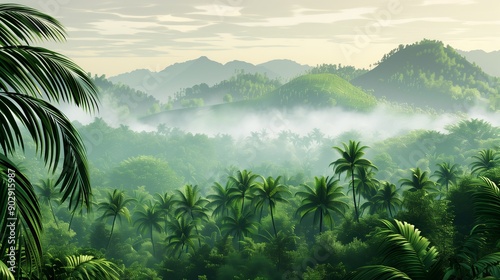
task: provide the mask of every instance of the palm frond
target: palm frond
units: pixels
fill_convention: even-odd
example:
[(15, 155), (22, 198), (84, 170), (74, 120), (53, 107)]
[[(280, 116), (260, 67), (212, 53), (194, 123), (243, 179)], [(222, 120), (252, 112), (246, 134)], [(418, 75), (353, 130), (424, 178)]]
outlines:
[[(78, 133), (66, 118), (63, 113), (47, 102), (31, 97), (15, 93), (0, 93), (0, 126), (0, 135), (7, 135), (7, 138), (0, 138), (0, 143), (4, 151), (12, 153), (16, 143), (24, 147), (19, 125), (9, 113), (16, 117), (28, 130), (43, 158), (54, 173), (59, 164), (59, 159), (62, 151), (63, 157), (62, 170), (55, 184), (60, 186), (62, 195), (61, 201), (63, 202), (69, 199), (69, 209), (76, 210), (82, 202), (86, 207), (90, 207), (91, 191), (84, 146)], [(10, 126), (4, 126), (6, 121)], [(16, 142), (11, 142), (11, 139), (16, 139)]]
[(68, 256), (65, 258), (66, 264), (64, 268), (69, 274), (71, 279), (94, 280), (118, 280), (120, 275), (120, 270), (117, 265), (105, 259), (97, 259), (93, 256), (85, 255), (75, 255), (71, 256)]
[(0, 46), (27, 44), (31, 41), (44, 40), (48, 40), (63, 41), (65, 38), (65, 32), (60, 22), (54, 18), (35, 9), (22, 5), (10, 3), (0, 4)]
[(401, 271), (393, 267), (381, 265), (373, 265), (369, 266), (365, 266), (360, 268), (346, 277), (345, 280), (413, 280), (408, 275)]
[(47, 49), (39, 47), (23, 46), (18, 46), (14, 47), (0, 47), (0, 90), (4, 92), (14, 92), (27, 95), (38, 98), (45, 97), (50, 101), (58, 102), (63, 101), (72, 103), (90, 112), (97, 109), (97, 90), (88, 76), (80, 67), (66, 57), (62, 55)]
[(8, 267), (1, 259), (0, 261), (0, 277), (1, 279), (10, 280), (15, 280), (15, 279), (14, 275), (10, 272)]
[[(5, 191), (0, 192), (0, 205), (4, 205), (4, 211), (0, 211), (1, 245), (2, 252), (6, 252), (7, 247), (9, 243), (7, 241), (10, 231), (7, 226), (13, 216), (16, 218), (16, 243), (25, 245), (26, 262), (39, 266), (41, 263), (41, 259), (42, 251), (40, 238), (42, 231), (42, 217), (40, 209), (33, 186), (27, 178), (17, 167), (14, 163), (5, 156), (0, 153), (0, 188)], [(10, 197), (15, 197), (15, 210), (7, 208), (9, 198), (10, 184), (14, 184), (13, 192)], [(13, 174), (9, 179), (9, 174)]]

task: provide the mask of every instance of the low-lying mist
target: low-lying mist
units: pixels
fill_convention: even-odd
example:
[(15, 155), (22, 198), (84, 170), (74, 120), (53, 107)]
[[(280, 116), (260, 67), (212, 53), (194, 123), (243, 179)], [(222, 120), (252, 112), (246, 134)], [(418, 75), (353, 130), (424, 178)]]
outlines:
[(276, 138), (283, 132), (295, 134), (302, 137), (308, 135), (314, 130), (319, 130), (325, 138), (335, 139), (342, 135), (348, 134), (358, 136), (357, 140), (372, 143), (403, 134), (413, 130), (432, 130), (445, 133), (447, 127), (462, 120), (473, 118), (482, 119), (496, 126), (500, 125), (499, 113), (486, 110), (480, 106), (476, 106), (470, 109), (465, 113), (430, 113), (425, 111), (411, 112), (399, 109), (395, 110), (393, 106), (387, 105), (380, 105), (370, 112), (360, 112), (343, 109), (339, 107), (314, 109), (310, 108), (298, 108), (283, 110), (275, 109), (257, 110), (228, 108), (218, 109), (210, 107), (168, 111), (142, 118), (131, 112), (126, 107), (114, 108), (104, 103), (97, 114), (89, 114), (80, 109), (65, 105), (61, 107), (64, 112), (71, 120), (86, 124), (92, 122), (97, 116), (113, 127), (124, 125), (135, 131), (156, 131), (161, 125), (165, 128), (177, 128), (186, 133), (204, 134), (210, 137), (218, 135), (229, 135), (236, 139), (242, 139), (257, 133), (266, 138)]

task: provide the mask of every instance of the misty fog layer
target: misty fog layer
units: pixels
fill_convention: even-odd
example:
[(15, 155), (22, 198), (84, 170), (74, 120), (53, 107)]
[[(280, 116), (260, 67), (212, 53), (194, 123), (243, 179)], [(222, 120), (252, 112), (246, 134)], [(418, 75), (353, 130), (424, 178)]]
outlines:
[(142, 121), (134, 118), (124, 108), (113, 108), (104, 102), (98, 114), (92, 116), (78, 108), (63, 106), (62, 109), (71, 120), (86, 124), (92, 122), (96, 117), (101, 118), (112, 127), (123, 125), (135, 131), (156, 131), (159, 125), (163, 125), (168, 128), (177, 128), (187, 133), (202, 134), (212, 137), (216, 135), (225, 134), (229, 135), (236, 139), (248, 137), (254, 132), (265, 132), (266, 136), (272, 138), (278, 137), (280, 132), (289, 132), (303, 136), (318, 128), (327, 138), (334, 138), (346, 133), (358, 133), (362, 140), (372, 142), (382, 140), (406, 133), (412, 130), (432, 130), (440, 132), (444, 132), (447, 126), (454, 124), (461, 120), (472, 118), (482, 119), (496, 126), (500, 125), (500, 113), (489, 111), (479, 106), (472, 107), (465, 113), (441, 113), (417, 112), (413, 113), (399, 112), (389, 105), (379, 105), (370, 112), (359, 112), (343, 109), (339, 107), (315, 109), (307, 108), (296, 108), (285, 110), (274, 109), (262, 111), (248, 110), (226, 109), (222, 112), (207, 108), (202, 108), (175, 112), (149, 117)]

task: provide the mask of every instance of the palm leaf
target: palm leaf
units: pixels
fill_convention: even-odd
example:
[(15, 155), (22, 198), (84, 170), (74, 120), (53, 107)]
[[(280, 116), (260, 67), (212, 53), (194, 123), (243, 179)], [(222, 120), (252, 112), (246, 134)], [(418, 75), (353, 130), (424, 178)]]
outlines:
[(105, 259), (97, 259), (93, 256), (85, 255), (73, 255), (65, 258), (66, 264), (64, 268), (68, 273), (72, 279), (91, 280), (118, 280), (120, 275), (120, 269), (113, 263)]
[(32, 8), (16, 4), (9, 3), (7, 4), (0, 4), (0, 46), (27, 44), (31, 41), (42, 40), (48, 40), (63, 41), (65, 38), (65, 33), (63, 27), (59, 21), (52, 17)]
[(413, 280), (408, 275), (401, 271), (395, 268), (389, 266), (379, 265), (374, 265), (370, 266), (365, 266), (357, 270), (349, 275), (344, 279), (348, 280)]
[(14, 275), (10, 272), (8, 267), (1, 259), (0, 262), (0, 278), (6, 280), (15, 280), (15, 279)]
[(6, 252), (8, 245), (8, 236), (10, 231), (7, 227), (11, 217), (7, 207), (8, 203), (8, 188), (9, 180), (8, 173), (15, 174), (11, 181), (15, 186), (15, 204), (16, 208), (14, 211), (17, 219), (16, 230), (17, 242), (25, 246), (24, 250), (26, 254), (26, 261), (36, 267), (40, 265), (42, 252), (40, 237), (42, 230), (42, 217), (39, 206), (33, 186), (24, 174), (18, 169), (16, 165), (5, 156), (0, 153), (0, 167), (2, 167), (2, 171), (0, 175), (0, 188), (5, 191), (0, 192), (0, 205), (5, 205), (4, 211), (0, 211), (1, 244), (1, 248), (2, 252)]
[[(0, 135), (6, 135), (6, 138), (0, 136), (0, 144), (4, 151), (12, 153), (16, 144), (24, 147), (19, 122), (26, 128), (35, 142), (37, 149), (42, 155), (45, 161), (54, 173), (58, 167), (61, 151), (63, 155), (62, 171), (55, 185), (61, 186), (62, 202), (69, 198), (69, 209), (76, 210), (82, 202), (88, 209), (90, 203), (91, 189), (90, 185), (84, 146), (77, 132), (66, 118), (63, 113), (49, 103), (32, 97), (14, 93), (0, 93)], [(16, 117), (19, 121), (18, 123), (12, 116)], [(7, 122), (9, 126), (4, 125)]]

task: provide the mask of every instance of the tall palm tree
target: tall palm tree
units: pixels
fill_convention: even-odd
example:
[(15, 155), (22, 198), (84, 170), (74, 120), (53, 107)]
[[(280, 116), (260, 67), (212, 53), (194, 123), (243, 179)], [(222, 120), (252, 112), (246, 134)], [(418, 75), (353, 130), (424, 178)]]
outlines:
[(256, 208), (263, 207), (266, 203), (269, 207), (275, 237), (277, 237), (277, 232), (275, 223), (274, 218), (274, 213), (273, 211), (276, 207), (276, 203), (281, 202), (285, 203), (289, 201), (287, 201), (284, 196), (290, 193), (286, 186), (279, 183), (281, 176), (278, 176), (275, 180), (270, 176), (267, 178), (263, 178), (263, 182), (256, 185), (254, 199), (256, 202)]
[(333, 225), (333, 219), (330, 212), (332, 212), (343, 215), (345, 210), (348, 208), (348, 204), (341, 200), (346, 196), (342, 192), (342, 187), (338, 185), (339, 180), (333, 180), (333, 177), (330, 178), (326, 177), (315, 177), (314, 187), (311, 187), (305, 184), (301, 185), (307, 190), (298, 192), (294, 195), (302, 197), (301, 206), (297, 209), (296, 213), (300, 215), (302, 221), (304, 217), (311, 213), (314, 213), (314, 218), (313, 223), (315, 224), (319, 222), (319, 231), (321, 234), (323, 227), (323, 220), (326, 219)]
[(397, 206), (399, 206), (402, 204), (402, 200), (401, 200), (394, 184), (388, 182), (384, 182), (381, 187), (373, 198), (375, 203), (386, 209), (390, 216), (393, 217), (393, 210), (395, 211)]
[(359, 221), (359, 216), (358, 207), (356, 199), (356, 192), (354, 184), (355, 176), (355, 172), (358, 167), (372, 168), (377, 169), (369, 160), (363, 158), (365, 149), (369, 147), (365, 146), (360, 146), (360, 142), (357, 142), (350, 140), (348, 145), (342, 142), (344, 149), (337, 147), (333, 147), (341, 156), (340, 158), (330, 164), (334, 169), (334, 173), (340, 176), (342, 173), (346, 173), (346, 176), (351, 176), (351, 189), (353, 194), (353, 198), (355, 214), (355, 218), (358, 223)]
[[(69, 201), (69, 210), (74, 211), (82, 204), (89, 205), (91, 189), (89, 179), (84, 145), (77, 132), (65, 115), (58, 109), (49, 103), (64, 101), (75, 104), (89, 113), (97, 109), (97, 90), (84, 70), (64, 56), (45, 48), (33, 46), (32, 42), (49, 41), (65, 41), (65, 32), (63, 26), (55, 18), (29, 7), (8, 3), (1, 3), (0, 11), (0, 124), (0, 169), (10, 171), (1, 175), (2, 190), (8, 188), (8, 174), (15, 174), (17, 217), (20, 224), (17, 244), (24, 244), (24, 254), (27, 263), (41, 265), (41, 250), (40, 237), (42, 228), (41, 215), (38, 202), (33, 190), (33, 186), (16, 164), (8, 158), (20, 148), (24, 150), (22, 127), (26, 129), (38, 148), (39, 153), (53, 174), (62, 166), (56, 182), (62, 195), (62, 202)], [(0, 231), (6, 232), (7, 221), (6, 210), (0, 213)], [(1, 196), (0, 208), (7, 209), (7, 196)], [(5, 235), (0, 243), (8, 245)], [(2, 245), (1, 255), (3, 260), (5, 249)]]
[(357, 191), (358, 195), (358, 205), (360, 205), (361, 196), (366, 199), (370, 198), (376, 194), (379, 182), (375, 177), (374, 179), (375, 173), (372, 169), (373, 168), (358, 167), (355, 174), (354, 185)]
[(440, 261), (438, 251), (434, 246), (430, 246), (428, 239), (422, 236), (420, 231), (412, 225), (405, 222), (396, 221), (392, 222), (383, 219), (384, 228), (377, 234), (382, 237), (382, 242), (379, 246), (380, 255), (384, 257), (383, 264), (366, 266), (359, 268), (346, 277), (346, 279), (353, 280), (373, 280), (390, 279), (413, 280), (442, 279), (443, 275), (440, 269)]
[(231, 235), (238, 239), (238, 251), (240, 248), (240, 243), (244, 237), (255, 232), (257, 229), (257, 223), (254, 219), (254, 214), (250, 211), (242, 211), (236, 207), (231, 209), (231, 213), (229, 216), (225, 216), (222, 220), (223, 223), (221, 227), (221, 231), (227, 236)]
[[(205, 206), (210, 202), (206, 199), (201, 197), (199, 193), (198, 186), (185, 185), (184, 192), (177, 190), (177, 197), (174, 201), (176, 208), (175, 213), (176, 217), (182, 217), (190, 219), (193, 223), (196, 231), (196, 234), (199, 235), (199, 231), (197, 225), (200, 220), (208, 220), (208, 210)], [(201, 240), (199, 237), (198, 242), (201, 247)]]
[(100, 219), (105, 219), (111, 217), (112, 219), (112, 226), (106, 249), (109, 247), (114, 230), (115, 224), (117, 217), (121, 222), (121, 218), (124, 217), (130, 222), (131, 218), (129, 210), (126, 205), (130, 203), (134, 200), (130, 198), (125, 198), (124, 192), (116, 189), (112, 192), (107, 192), (107, 199), (104, 201), (98, 204), (98, 211), (104, 211)]
[(216, 181), (212, 187), (214, 193), (207, 196), (210, 201), (207, 205), (207, 208), (213, 209), (212, 213), (212, 217), (220, 217), (224, 215), (227, 216), (229, 215), (229, 209), (231, 204), (231, 200), (230, 196), (229, 191), (231, 187), (231, 183), (229, 180), (224, 187)]
[(459, 174), (459, 167), (457, 164), (449, 165), (451, 164), (447, 162), (444, 162), (437, 164), (438, 168), (434, 173), (432, 176), (438, 177), (437, 181), (441, 186), (445, 186), (447, 194), (449, 190), (449, 184), (456, 184)]
[(193, 221), (187, 221), (183, 216), (175, 218), (168, 222), (168, 227), (171, 234), (166, 237), (167, 248), (173, 247), (174, 252), (179, 251), (178, 259), (180, 257), (185, 248), (186, 254), (190, 248), (194, 250), (195, 247), (194, 242), (195, 238), (199, 240), (201, 237), (198, 235), (193, 233), (194, 226)]
[(471, 164), (472, 173), (480, 175), (489, 170), (493, 168), (498, 167), (500, 166), (500, 153), (492, 149), (484, 149), (479, 152), (479, 154), (471, 157), (475, 159)]
[(155, 199), (155, 206), (158, 212), (159, 211), (160, 211), (165, 222), (165, 228), (164, 226), (165, 233), (167, 230), (167, 223), (168, 219), (172, 218), (174, 214), (174, 199), (173, 201), (174, 196), (167, 193), (166, 191), (163, 195), (156, 193), (154, 197)]
[(245, 198), (251, 198), (252, 192), (257, 183), (255, 181), (258, 177), (258, 175), (254, 174), (250, 171), (244, 170), (238, 170), (236, 176), (230, 176), (229, 179), (233, 184), (229, 191), (231, 199), (231, 201), (241, 201), (241, 209), (245, 209), (244, 206), (245, 202)]
[(400, 182), (402, 187), (407, 186), (411, 188), (408, 190), (413, 192), (422, 190), (425, 191), (436, 192), (435, 186), (435, 182), (431, 181), (429, 178), (428, 173), (427, 171), (423, 171), (419, 168), (414, 168), (410, 169), (411, 173), (411, 177), (410, 179), (404, 178), (399, 181)]
[(142, 233), (149, 233), (152, 245), (153, 253), (154, 257), (156, 254), (153, 236), (154, 230), (161, 232), (163, 229), (160, 223), (161, 223), (163, 219), (161, 210), (156, 209), (155, 205), (150, 204), (144, 204), (142, 209), (138, 210), (135, 214), (136, 218), (134, 222), (134, 226), (138, 225), (137, 226), (137, 230)]
[(53, 207), (53, 202), (58, 200), (59, 198), (59, 193), (55, 188), (55, 184), (54, 179), (48, 178), (44, 180), (40, 180), (40, 183), (34, 186), (38, 189), (38, 200), (43, 203), (49, 205), (53, 218), (57, 227), (58, 228), (59, 228), (58, 219), (57, 221)]

